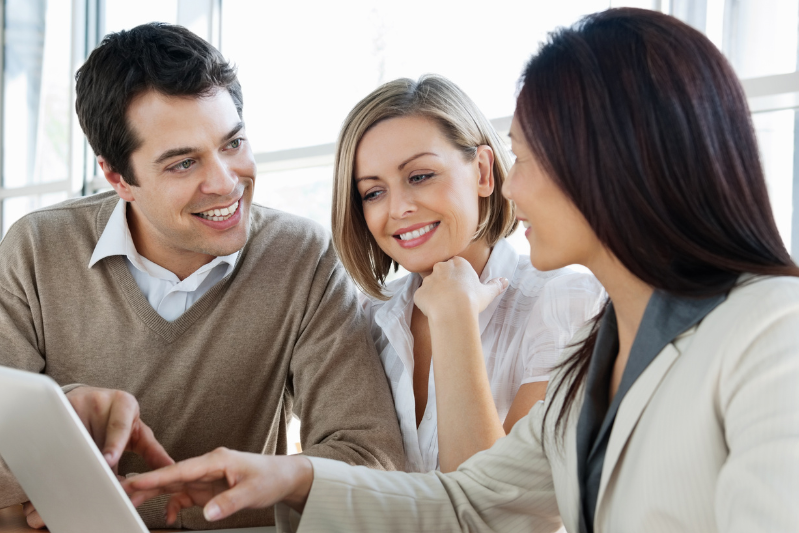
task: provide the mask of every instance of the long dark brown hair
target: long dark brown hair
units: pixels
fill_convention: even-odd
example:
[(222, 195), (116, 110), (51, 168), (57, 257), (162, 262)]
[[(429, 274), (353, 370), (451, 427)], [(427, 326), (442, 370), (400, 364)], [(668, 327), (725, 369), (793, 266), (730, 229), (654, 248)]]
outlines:
[[(706, 297), (728, 292), (741, 273), (798, 276), (799, 272), (781, 240), (772, 213), (746, 97), (728, 61), (704, 35), (673, 17), (649, 10), (622, 8), (587, 16), (574, 26), (554, 32), (525, 68), (515, 113), (527, 142), (548, 173), (582, 213), (601, 242), (636, 276), (656, 289), (687, 297)], [(552, 384), (556, 395), (567, 387), (555, 427), (562, 427), (586, 377), (603, 310), (593, 321), (591, 333), (561, 365), (563, 378)]]

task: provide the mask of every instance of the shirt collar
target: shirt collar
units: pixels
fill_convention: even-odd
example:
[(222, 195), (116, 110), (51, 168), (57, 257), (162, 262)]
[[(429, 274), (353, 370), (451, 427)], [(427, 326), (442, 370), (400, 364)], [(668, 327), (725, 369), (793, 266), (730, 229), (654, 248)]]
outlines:
[[(141, 256), (136, 249), (127, 223), (126, 212), (126, 202), (121, 198), (114, 209), (100, 237), (91, 257), (88, 268), (92, 268), (99, 261), (107, 257), (118, 255), (126, 256), (137, 269), (153, 277), (161, 279), (170, 279), (176, 275)], [(232, 254), (217, 257), (207, 264), (200, 267), (195, 273), (201, 274), (212, 269), (223, 262), (227, 264), (226, 276), (232, 272), (239, 254), (239, 250)]]
[[(519, 256), (513, 246), (504, 239), (500, 239), (494, 246), (480, 277), (480, 281), (484, 283), (492, 279), (503, 277), (510, 283), (513, 277), (519, 261)], [(505, 293), (503, 292), (492, 301), (479, 315), (479, 321), (480, 335), (482, 335), (497, 308)]]

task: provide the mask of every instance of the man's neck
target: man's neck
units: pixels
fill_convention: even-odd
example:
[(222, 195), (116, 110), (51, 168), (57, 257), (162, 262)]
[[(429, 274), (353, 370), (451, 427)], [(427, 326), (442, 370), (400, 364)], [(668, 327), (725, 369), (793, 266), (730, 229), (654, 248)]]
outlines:
[(184, 250), (177, 250), (163, 243), (155, 235), (148, 239), (143, 238), (144, 231), (129, 204), (126, 211), (126, 218), (131, 237), (138, 254), (155, 264), (172, 272), (182, 281), (203, 266), (214, 260), (215, 256), (198, 252), (192, 252)]

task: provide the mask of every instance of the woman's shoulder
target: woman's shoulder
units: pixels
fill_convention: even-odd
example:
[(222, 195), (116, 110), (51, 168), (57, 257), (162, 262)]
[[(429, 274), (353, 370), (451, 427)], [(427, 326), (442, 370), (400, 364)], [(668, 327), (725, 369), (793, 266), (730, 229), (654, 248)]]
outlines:
[(754, 317), (760, 317), (794, 311), (799, 312), (799, 277), (787, 276), (765, 276), (745, 274), (740, 277), (738, 282), (728, 295), (727, 299), (718, 307), (722, 314), (744, 315)]

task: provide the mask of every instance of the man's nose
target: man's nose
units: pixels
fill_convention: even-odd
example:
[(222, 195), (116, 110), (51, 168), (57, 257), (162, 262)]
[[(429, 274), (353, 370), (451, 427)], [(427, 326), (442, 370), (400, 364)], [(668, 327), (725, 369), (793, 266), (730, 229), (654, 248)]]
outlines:
[(214, 157), (210, 161), (206, 168), (206, 176), (202, 188), (202, 192), (206, 194), (212, 194), (222, 196), (228, 196), (233, 192), (238, 182), (238, 176), (231, 166), (227, 164), (218, 157)]

